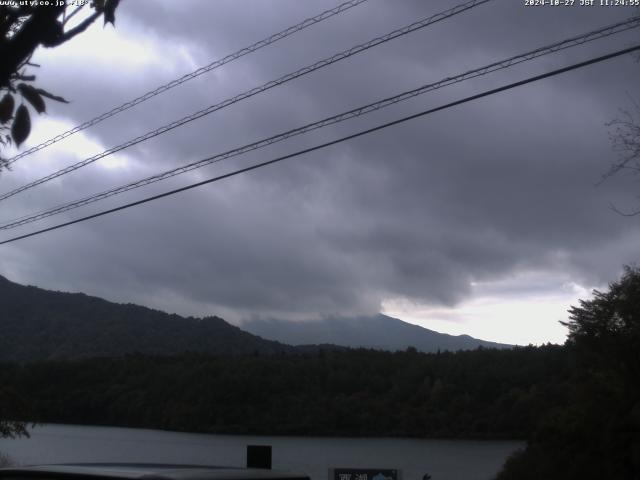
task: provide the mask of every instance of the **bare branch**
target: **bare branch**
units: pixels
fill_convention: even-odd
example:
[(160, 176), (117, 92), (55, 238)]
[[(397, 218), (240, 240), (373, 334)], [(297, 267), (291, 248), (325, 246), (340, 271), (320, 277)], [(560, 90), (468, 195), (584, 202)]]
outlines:
[(640, 106), (633, 98), (629, 99), (634, 107), (635, 112), (625, 109), (620, 109), (621, 117), (605, 124), (610, 128), (609, 135), (613, 150), (618, 153), (618, 160), (613, 162), (610, 168), (602, 177), (598, 184), (602, 183), (608, 178), (625, 169), (636, 170), (640, 169)]

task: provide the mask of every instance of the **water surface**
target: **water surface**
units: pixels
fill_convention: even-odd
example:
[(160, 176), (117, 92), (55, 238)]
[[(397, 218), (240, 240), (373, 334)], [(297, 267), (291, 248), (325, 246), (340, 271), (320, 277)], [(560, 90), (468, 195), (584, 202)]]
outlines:
[(520, 442), (508, 441), (427, 440), (385, 438), (345, 438), (241, 436), (182, 433), (140, 429), (59, 425), (48, 424), (35, 427), (31, 432), (31, 439), (0, 439), (0, 451), (6, 453), (16, 462), (22, 465), (73, 462), (143, 462), (245, 466), (246, 444), (267, 444), (273, 446), (273, 469), (307, 473), (314, 480), (327, 480), (329, 467), (363, 467), (402, 469), (403, 480), (421, 480), (425, 473), (431, 473), (433, 480), (489, 480), (497, 473), (509, 454), (524, 445)]

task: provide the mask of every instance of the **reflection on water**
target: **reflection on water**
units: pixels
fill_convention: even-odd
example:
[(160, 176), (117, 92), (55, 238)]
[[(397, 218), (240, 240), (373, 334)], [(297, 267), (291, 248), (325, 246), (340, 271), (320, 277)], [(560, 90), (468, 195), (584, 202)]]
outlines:
[(329, 467), (356, 467), (397, 468), (402, 470), (404, 480), (420, 480), (427, 471), (434, 480), (488, 480), (494, 476), (511, 452), (522, 446), (521, 442), (505, 441), (426, 440), (381, 438), (370, 439), (303, 437), (234, 436), (181, 433), (139, 429), (58, 425), (42, 425), (31, 430), (31, 438), (14, 440), (0, 439), (0, 451), (8, 454), (17, 462), (23, 465), (72, 462), (142, 462), (244, 466), (246, 444), (268, 444), (273, 446), (273, 468), (306, 473), (314, 480), (326, 480)]

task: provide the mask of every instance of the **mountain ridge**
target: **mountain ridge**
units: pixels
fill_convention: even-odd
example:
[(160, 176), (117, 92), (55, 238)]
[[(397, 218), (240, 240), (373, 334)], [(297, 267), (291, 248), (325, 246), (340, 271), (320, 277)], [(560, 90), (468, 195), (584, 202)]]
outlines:
[(82, 293), (71, 293), (47, 290), (32, 286), (25, 286), (15, 283), (0, 275), (0, 362), (22, 362), (120, 356), (131, 353), (139, 353), (155, 355), (172, 355), (187, 352), (218, 354), (271, 354), (296, 351), (295, 347), (259, 338), (215, 316), (199, 318), (180, 316), (129, 303), (125, 304), (112, 302)]
[(293, 345), (328, 344), (356, 348), (360, 347), (387, 350), (404, 350), (412, 346), (420, 351), (427, 352), (466, 350), (482, 347), (489, 348), (512, 348), (512, 345), (477, 339), (468, 335), (451, 335), (438, 332), (382, 314), (369, 317), (330, 317), (325, 319), (308, 321), (298, 321), (270, 319), (244, 321), (241, 326), (244, 330), (267, 339), (274, 340)]
[(151, 355), (174, 355), (188, 352), (221, 355), (272, 354), (285, 353), (309, 354), (321, 349), (340, 348), (372, 348), (382, 350), (404, 350), (410, 346), (425, 352), (465, 350), (482, 347), (495, 348), (508, 348), (512, 346), (475, 339), (467, 335), (455, 336), (439, 333), (383, 315), (345, 319), (335, 318), (312, 324), (316, 331), (309, 331), (309, 322), (289, 322), (278, 320), (243, 323), (240, 328), (216, 316), (198, 318), (181, 316), (130, 303), (116, 303), (82, 293), (61, 292), (17, 284), (0, 275), (0, 362), (15, 362), (22, 363), (53, 360), (72, 360), (96, 357), (114, 357), (135, 353)]

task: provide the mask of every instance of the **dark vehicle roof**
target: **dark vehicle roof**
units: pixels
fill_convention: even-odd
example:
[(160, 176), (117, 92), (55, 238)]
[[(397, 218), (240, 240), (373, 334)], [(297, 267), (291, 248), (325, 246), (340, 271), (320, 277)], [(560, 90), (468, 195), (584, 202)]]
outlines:
[(85, 478), (108, 479), (183, 480), (309, 480), (308, 476), (304, 475), (265, 469), (250, 469), (226, 467), (191, 465), (141, 464), (122, 463), (118, 464), (110, 463), (99, 464), (95, 463), (87, 464), (66, 464), (46, 465), (0, 469), (0, 479), (24, 479), (29, 478), (50, 479), (74, 479)]

